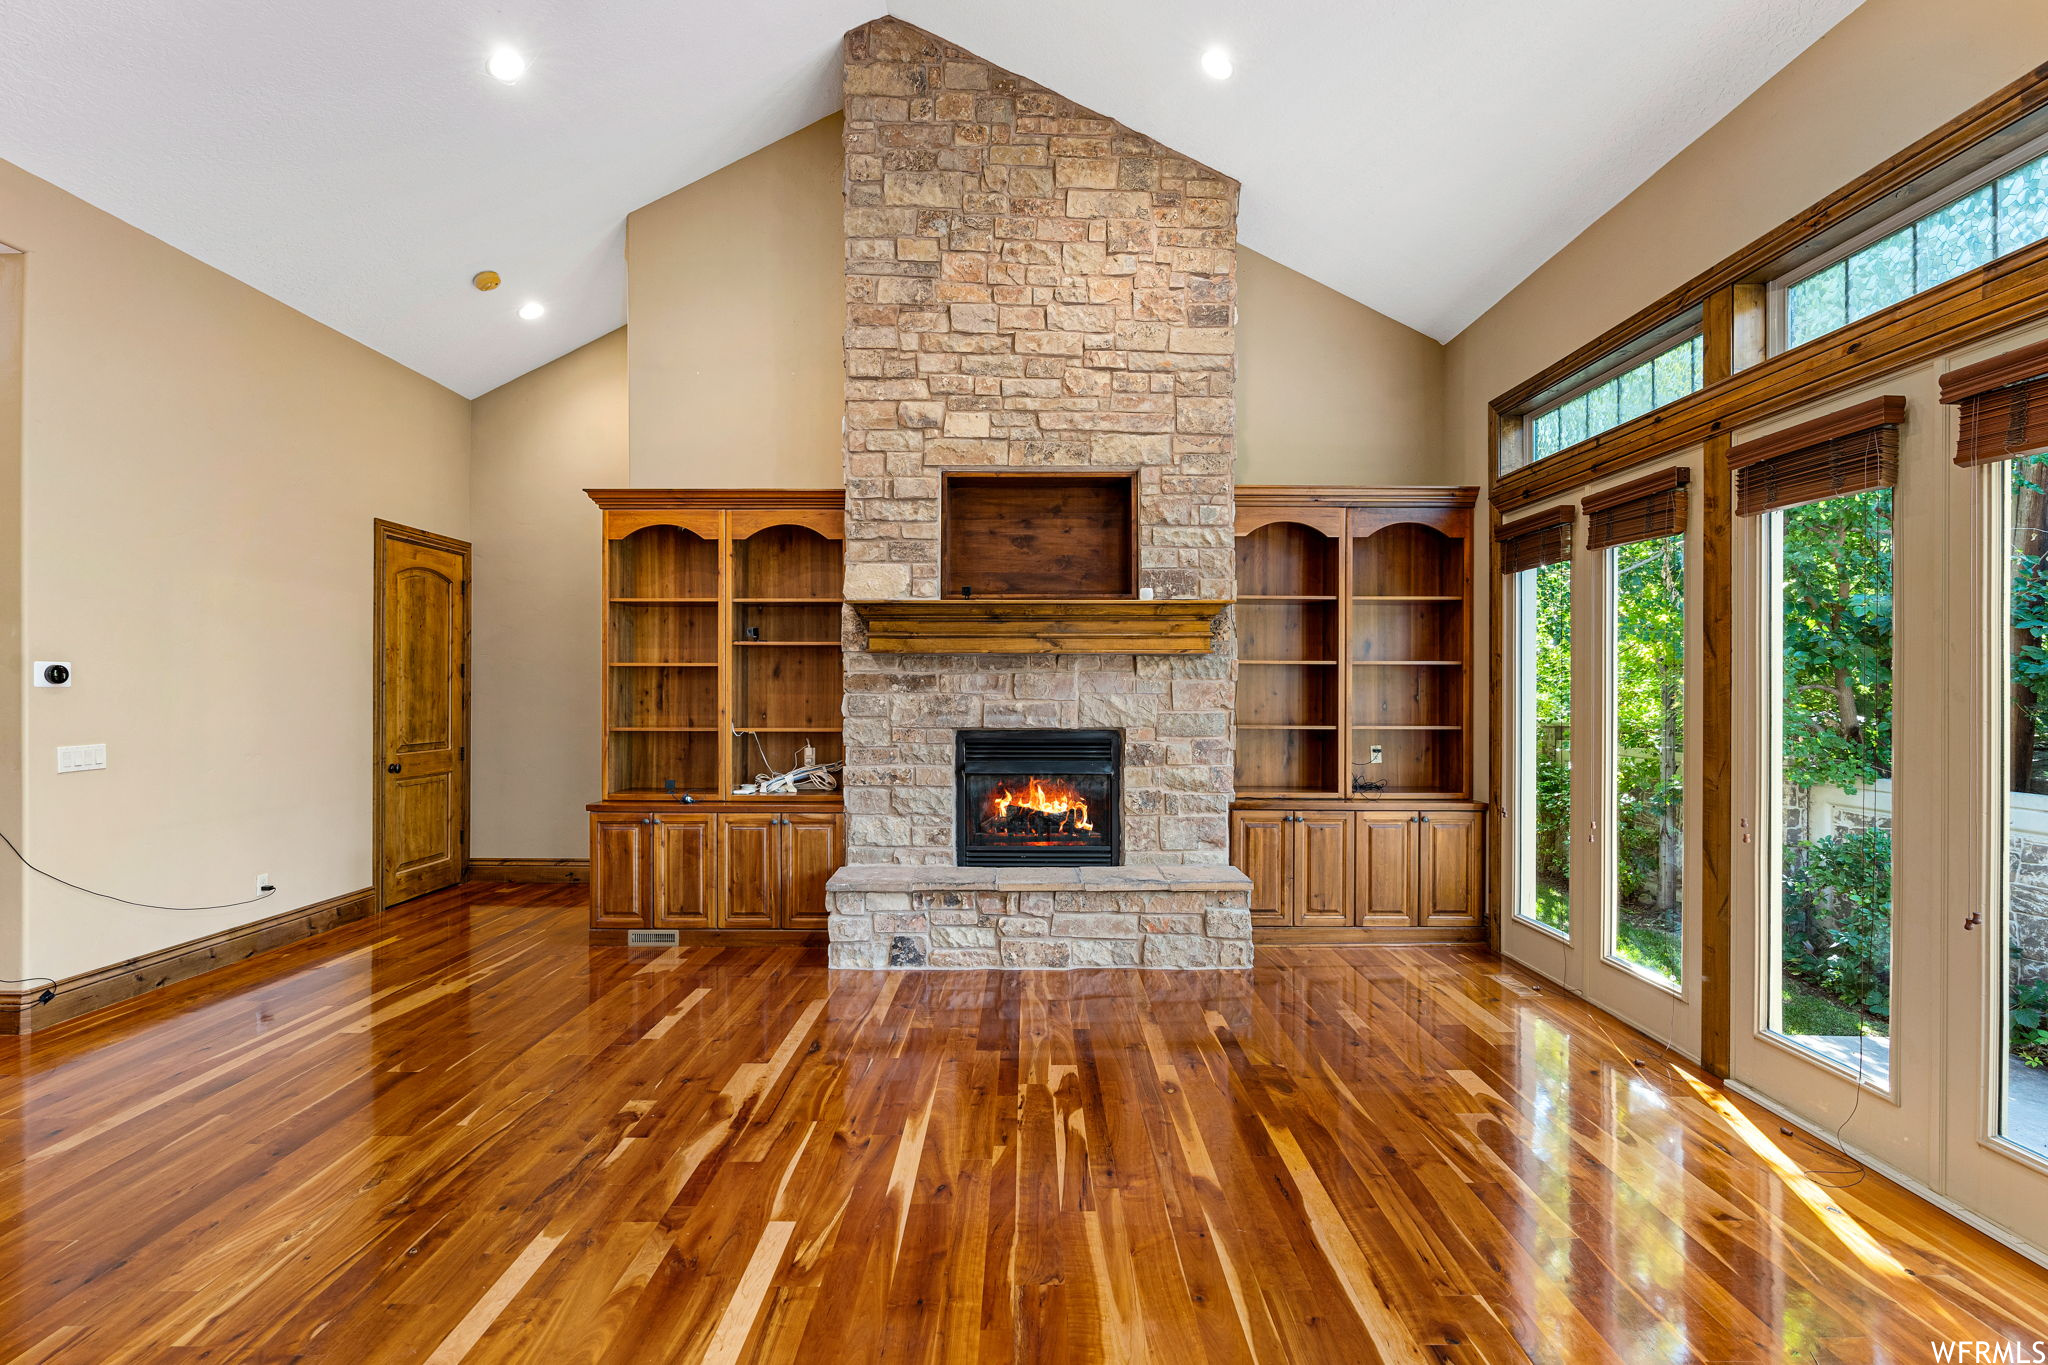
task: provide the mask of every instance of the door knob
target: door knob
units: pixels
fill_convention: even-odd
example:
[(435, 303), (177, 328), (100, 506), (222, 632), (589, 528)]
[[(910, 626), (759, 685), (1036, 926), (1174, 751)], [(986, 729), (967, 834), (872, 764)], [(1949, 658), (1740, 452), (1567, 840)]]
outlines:
[(387, 773), (396, 774), (402, 772), (402, 765), (394, 762), (386, 764), (386, 769)]
[(1973, 930), (1982, 923), (1982, 917), (1981, 912), (1973, 912), (1965, 919), (1963, 927), (1967, 930)]

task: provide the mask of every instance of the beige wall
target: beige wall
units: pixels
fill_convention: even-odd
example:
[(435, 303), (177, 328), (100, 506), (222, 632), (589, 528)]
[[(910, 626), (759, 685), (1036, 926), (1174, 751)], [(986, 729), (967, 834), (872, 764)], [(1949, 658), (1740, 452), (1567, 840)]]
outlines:
[[(628, 230), (632, 484), (641, 487), (837, 486), (841, 404), (841, 118), (837, 113), (631, 215)], [(1443, 350), (1435, 341), (1254, 252), (1240, 249), (1239, 481), (1254, 483), (1456, 483), (1443, 466), (1439, 426)]]
[[(25, 569), (20, 601), (25, 657), (73, 661), (77, 679), (70, 689), (24, 689), (26, 851), (57, 874), (134, 899), (196, 905), (245, 899), (266, 872), (279, 893), (261, 904), (207, 912), (148, 911), (107, 903), (35, 878), (26, 882), (26, 971), (62, 977), (369, 885), (372, 521), (377, 515), (457, 536), (467, 536), (469, 405), (457, 395), (20, 170), (0, 163), (0, 238), (25, 251), (21, 505)], [(107, 742), (107, 771), (57, 775), (55, 745)]]
[(471, 846), (473, 857), (584, 857), (588, 851), (584, 804), (598, 798), (597, 727), (599, 711), (599, 513), (582, 490), (627, 485), (627, 333), (621, 329), (474, 400), (472, 412), (472, 517), (476, 587), (473, 624), (475, 788)]
[(1444, 368), (1443, 349), (1436, 341), (1251, 250), (1239, 248), (1239, 370), (1238, 481), (1251, 484), (1444, 484), (1462, 481), (1444, 462), (1440, 423)]
[[(22, 323), (24, 257), (0, 246), (0, 669), (7, 670), (0, 680), (0, 772), (10, 776), (0, 783), (0, 828), (11, 834), (22, 827), (22, 777), (20, 713), (28, 663), (22, 651), (20, 582), (21, 564), (20, 476)], [(25, 870), (10, 856), (0, 852), (6, 863), (0, 866), (0, 978), (15, 981), (25, 977), (26, 927), (23, 900)]]
[(836, 113), (628, 216), (632, 485), (643, 487), (835, 487), (841, 483), (839, 428), (842, 398), (841, 117)]
[(2030, 0), (1866, 0), (1862, 5), (1453, 340), (1448, 349), (1446, 436), (1449, 456), (1467, 481), (1484, 482), (1485, 404), (1493, 398), (2020, 76), (2048, 53), (2048, 7)]

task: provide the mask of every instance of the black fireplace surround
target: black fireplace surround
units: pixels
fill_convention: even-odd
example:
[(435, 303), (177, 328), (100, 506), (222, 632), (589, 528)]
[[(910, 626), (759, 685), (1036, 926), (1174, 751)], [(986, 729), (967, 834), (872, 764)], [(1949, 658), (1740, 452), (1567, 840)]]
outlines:
[(961, 866), (1121, 865), (1120, 829), (1122, 736), (1115, 730), (960, 730), (956, 736), (956, 862)]

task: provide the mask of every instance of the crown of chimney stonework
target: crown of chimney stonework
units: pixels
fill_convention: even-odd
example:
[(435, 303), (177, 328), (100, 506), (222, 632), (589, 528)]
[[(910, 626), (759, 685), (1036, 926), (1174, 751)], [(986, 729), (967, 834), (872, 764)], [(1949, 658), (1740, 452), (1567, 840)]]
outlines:
[[(943, 477), (951, 471), (1135, 472), (1137, 589), (1151, 598), (1234, 599), (1235, 182), (1067, 99), (892, 18), (851, 31), (845, 39), (846, 435), (846, 597), (853, 602), (939, 597)], [(1248, 881), (1226, 865), (1234, 748), (1235, 638), (1226, 610), (1208, 654), (871, 654), (857, 611), (848, 610), (845, 643), (847, 866), (833, 878), (833, 961), (839, 966), (1248, 966)], [(1121, 867), (1053, 869), (1058, 893), (963, 880), (978, 869), (955, 869), (955, 733), (1022, 728), (1113, 730), (1122, 735)]]
[(867, 599), (938, 596), (939, 471), (961, 468), (1139, 469), (1139, 585), (1159, 597), (1230, 598), (1235, 580), (1231, 539), (1234, 444), (1236, 183), (1106, 118), (894, 19), (881, 19), (845, 38), (846, 442), (848, 596)]

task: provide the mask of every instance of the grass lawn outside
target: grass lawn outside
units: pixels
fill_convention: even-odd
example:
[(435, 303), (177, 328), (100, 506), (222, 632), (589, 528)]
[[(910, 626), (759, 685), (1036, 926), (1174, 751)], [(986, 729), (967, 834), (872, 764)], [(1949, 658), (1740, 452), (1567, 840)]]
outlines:
[(1889, 1037), (1888, 1021), (1852, 1008), (1795, 978), (1786, 977), (1782, 1000), (1782, 1032), (1788, 1036)]

